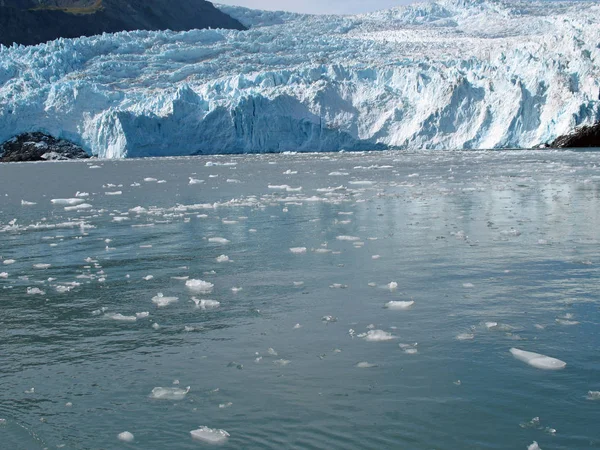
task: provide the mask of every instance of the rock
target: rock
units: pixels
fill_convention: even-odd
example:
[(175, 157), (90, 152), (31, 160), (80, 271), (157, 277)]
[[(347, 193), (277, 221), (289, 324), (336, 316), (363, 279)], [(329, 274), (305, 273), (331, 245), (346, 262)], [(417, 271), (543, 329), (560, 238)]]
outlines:
[(89, 158), (89, 155), (79, 146), (69, 141), (62, 139), (57, 139), (49, 135), (39, 132), (26, 133), (16, 136), (0, 145), (0, 162), (19, 162), (26, 161), (61, 160), (80, 159)]
[(550, 144), (550, 148), (585, 148), (600, 147), (600, 121), (594, 125), (590, 126), (582, 126), (575, 130), (572, 134), (561, 136), (559, 137)]

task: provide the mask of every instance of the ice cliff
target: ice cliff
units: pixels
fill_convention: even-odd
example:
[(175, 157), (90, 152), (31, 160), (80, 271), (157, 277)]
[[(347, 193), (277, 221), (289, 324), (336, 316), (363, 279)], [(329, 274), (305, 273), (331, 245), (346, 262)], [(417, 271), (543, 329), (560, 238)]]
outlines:
[(72, 40), (61, 39), (34, 47), (0, 47), (0, 142), (24, 132), (41, 131), (78, 143), (92, 153), (107, 158), (218, 153), (294, 151), (326, 151), (387, 148), (440, 149), (529, 147), (550, 141), (580, 125), (599, 121), (600, 3), (585, 1), (442, 0), (357, 16), (313, 16), (285, 13), (271, 13), (221, 6), (224, 11), (252, 29), (246, 31), (200, 30), (185, 32), (125, 32)]

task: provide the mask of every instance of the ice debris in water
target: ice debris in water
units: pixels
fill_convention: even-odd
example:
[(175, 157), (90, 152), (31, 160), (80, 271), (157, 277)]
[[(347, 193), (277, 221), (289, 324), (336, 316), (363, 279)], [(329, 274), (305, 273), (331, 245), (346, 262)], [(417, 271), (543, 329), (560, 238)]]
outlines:
[(360, 362), (356, 364), (355, 367), (360, 368), (371, 368), (378, 367), (378, 365), (367, 362)]
[(155, 277), (152, 275), (148, 275), (142, 278), (145, 279), (143, 280), (149, 281), (153, 279)]
[(156, 304), (159, 307), (164, 307), (168, 305), (177, 301), (179, 297), (166, 297), (162, 294), (164, 293), (159, 293), (154, 297), (152, 298), (152, 302)]
[(221, 255), (217, 257), (216, 260), (219, 263), (221, 263), (230, 261), (229, 257), (226, 255)]
[(336, 237), (336, 239), (340, 241), (347, 241), (351, 242), (360, 241), (360, 238), (355, 236), (351, 236), (341, 235)]
[(295, 248), (290, 248), (290, 251), (295, 254), (303, 254), (307, 252), (307, 248), (305, 247), (293, 247)]
[(234, 294), (239, 292), (243, 290), (243, 288), (241, 287), (232, 287), (231, 290)]
[(333, 316), (329, 315), (322, 317), (322, 321), (326, 323), (332, 323), (337, 322), (337, 318)]
[(140, 312), (136, 313), (136, 319), (141, 319), (149, 317), (149, 312)]
[(234, 404), (231, 402), (225, 402), (227, 403), (219, 404), (219, 408), (222, 409), (224, 409), (232, 406)]
[(224, 238), (220, 237), (212, 237), (208, 239), (208, 242), (213, 243), (224, 244), (228, 244), (230, 241)]
[(585, 397), (589, 400), (596, 401), (600, 400), (600, 391), (588, 391), (587, 397)]
[(408, 309), (413, 306), (415, 302), (411, 300), (412, 301), (392, 301), (388, 302), (385, 304), (385, 308), (393, 310), (404, 310)]
[(45, 292), (38, 288), (34, 287), (28, 287), (27, 290), (27, 294), (32, 295), (45, 295)]
[(558, 370), (566, 368), (566, 363), (558, 359), (547, 356), (540, 354), (526, 351), (515, 348), (511, 348), (510, 352), (515, 358), (528, 364), (536, 368), (544, 370)]
[(32, 206), (37, 204), (38, 203), (26, 201), (25, 200), (21, 200), (21, 205), (24, 206)]
[(358, 336), (369, 342), (380, 342), (387, 341), (395, 339), (395, 336), (388, 332), (382, 330), (376, 329), (378, 330), (370, 330), (366, 333), (365, 333)]
[(57, 205), (64, 205), (71, 206), (80, 204), (84, 202), (85, 201), (80, 198), (68, 198), (66, 199), (53, 199), (52, 198), (51, 203)]
[(396, 282), (391, 282), (387, 285), (388, 289), (392, 290), (396, 290), (398, 287), (398, 283)]
[(157, 323), (153, 323), (152, 328), (156, 330), (158, 330), (160, 327), (161, 326)]
[(303, 326), (302, 325), (298, 323), (294, 325), (293, 329), (299, 329)]
[(192, 177), (189, 177), (189, 184), (191, 185), (204, 183), (204, 180), (197, 179)]
[(418, 353), (417, 346), (419, 344), (415, 343), (413, 344), (399, 344), (399, 347), (407, 354), (416, 354)]
[(197, 279), (190, 279), (186, 281), (186, 287), (191, 290), (196, 292), (207, 293), (211, 293), (215, 285), (212, 283)]
[(527, 450), (542, 450), (539, 446), (537, 442), (535, 441), (527, 447)]
[(275, 365), (283, 367), (284, 366), (286, 366), (292, 361), (283, 359), (278, 359), (273, 362)]
[(196, 440), (211, 444), (221, 444), (226, 442), (230, 435), (225, 430), (219, 429), (213, 429), (203, 426), (196, 430), (190, 431), (190, 433), (193, 439)]
[(471, 283), (463, 283), (463, 287), (468, 289), (470, 288), (474, 288), (474, 285)]
[(6, 272), (1, 272), (0, 274), (0, 278), (6, 279), (7, 277), (8, 279), (9, 274)]
[(3, 261), (3, 264), (6, 265), (11, 265), (15, 263), (17, 261), (13, 259), (7, 259)]
[(128, 442), (133, 442), (134, 438), (134, 435), (131, 433), (127, 431), (125, 431), (121, 433), (116, 437), (121, 441)]
[(220, 302), (215, 300), (205, 299), (197, 299), (196, 297), (192, 297), (192, 300), (195, 304), (197, 308), (203, 309), (216, 308), (220, 306)]
[(126, 316), (119, 313), (114, 313), (116, 314), (106, 314), (105, 316), (106, 318), (118, 321), (129, 322), (134, 322), (137, 320), (137, 316)]
[(180, 400), (184, 399), (187, 394), (190, 390), (190, 385), (184, 389), (170, 387), (168, 388), (162, 387), (155, 387), (150, 394), (150, 398), (156, 399), (173, 400)]
[(462, 333), (456, 336), (456, 338), (457, 340), (462, 341), (469, 340), (473, 340), (475, 336), (473, 333)]

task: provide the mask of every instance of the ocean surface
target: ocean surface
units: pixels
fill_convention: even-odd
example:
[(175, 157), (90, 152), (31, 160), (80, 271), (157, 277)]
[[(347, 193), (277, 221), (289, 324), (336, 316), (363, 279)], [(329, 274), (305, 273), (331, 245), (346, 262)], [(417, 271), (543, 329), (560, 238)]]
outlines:
[[(401, 152), (235, 156), (0, 165), (0, 449), (209, 449), (215, 439), (230, 449), (526, 449), (536, 441), (541, 449), (600, 449), (600, 311), (600, 153), (563, 151), (505, 151), (497, 152)], [(512, 355), (511, 348), (542, 354), (567, 363), (563, 370), (544, 370)]]

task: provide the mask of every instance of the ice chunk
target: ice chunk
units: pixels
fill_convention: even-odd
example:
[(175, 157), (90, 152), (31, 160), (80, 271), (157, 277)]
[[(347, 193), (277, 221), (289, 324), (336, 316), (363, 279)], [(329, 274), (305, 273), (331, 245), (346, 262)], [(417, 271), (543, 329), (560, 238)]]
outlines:
[(281, 367), (286, 366), (291, 362), (290, 360), (280, 359), (279, 359), (272, 362), (276, 365)]
[(122, 195), (122, 191), (113, 191), (111, 192), (105, 192), (105, 195), (108, 196), (113, 196)]
[(388, 302), (385, 304), (385, 308), (393, 310), (404, 310), (408, 309), (413, 306), (415, 302), (411, 300), (412, 301), (392, 301)]
[(145, 279), (143, 280), (149, 281), (153, 279), (155, 277), (152, 275), (148, 275), (142, 278)]
[(307, 248), (305, 247), (293, 247), (295, 248), (290, 248), (290, 251), (295, 254), (303, 254), (307, 252)]
[(156, 304), (158, 308), (159, 307), (163, 307), (167, 306), (172, 303), (176, 302), (178, 299), (178, 297), (165, 297), (162, 293), (158, 293), (155, 297), (152, 298), (152, 302)]
[(356, 364), (355, 367), (360, 368), (370, 368), (379, 367), (377, 366), (379, 365), (366, 362), (360, 362)]
[(267, 351), (267, 353), (271, 356), (278, 356), (278, 354), (273, 348), (269, 348)]
[(243, 288), (241, 287), (232, 287), (231, 290), (234, 294), (239, 292), (243, 290)]
[(190, 385), (185, 389), (176, 388), (170, 387), (167, 388), (163, 387), (155, 387), (150, 394), (150, 398), (156, 399), (173, 400), (180, 400), (184, 399), (187, 394), (190, 390)]
[(197, 307), (203, 309), (217, 308), (220, 306), (220, 302), (215, 300), (205, 299), (198, 299), (194, 297), (192, 297), (192, 302), (193, 300), (196, 306)]
[(208, 242), (213, 243), (222, 244), (226, 244), (230, 243), (230, 241), (224, 238), (220, 237), (212, 237), (208, 239)]
[(57, 205), (62, 205), (71, 206), (80, 204), (84, 202), (85, 201), (80, 198), (67, 198), (65, 199), (53, 199), (52, 198), (51, 203)]
[(528, 364), (536, 368), (544, 370), (558, 370), (563, 369), (567, 366), (565, 362), (555, 358), (550, 357), (540, 354), (526, 351), (515, 348), (511, 348), (510, 352), (515, 358)]
[(126, 316), (119, 313), (114, 313), (116, 314), (105, 314), (105, 317), (114, 320), (119, 321), (130, 322), (134, 322), (138, 319), (137, 318), (136, 316)]
[(192, 185), (204, 183), (204, 180), (197, 179), (192, 177), (189, 177), (189, 184)]
[(226, 402), (228, 403), (219, 404), (219, 408), (222, 409), (224, 409), (232, 406), (234, 404), (231, 402)]
[(131, 433), (127, 431), (125, 431), (123, 432), (118, 434), (117, 438), (121, 441), (128, 442), (133, 442), (134, 440), (134, 435)]
[(471, 283), (463, 283), (463, 287), (468, 289), (473, 288), (474, 288), (474, 285)]
[(136, 313), (136, 318), (141, 319), (149, 317), (149, 312), (138, 312), (140, 313)]
[(392, 290), (396, 290), (398, 287), (398, 283), (396, 282), (391, 282), (387, 285), (388, 289)]
[(399, 344), (399, 347), (407, 354), (416, 354), (418, 353), (417, 346), (419, 344), (415, 343), (413, 344)]
[(0, 275), (0, 279), (4, 279), (8, 278), (9, 274), (6, 272), (1, 272)]
[(358, 336), (369, 342), (378, 342), (389, 341), (395, 339), (395, 336), (388, 332), (382, 330), (376, 329), (378, 330), (369, 330), (366, 334)]
[(47, 269), (51, 267), (51, 264), (41, 263), (37, 264), (34, 264), (33, 267), (34, 269), (38, 269), (43, 270)]
[(541, 450), (541, 449), (536, 441), (535, 441), (527, 447), (527, 450)]
[(27, 290), (27, 294), (32, 295), (45, 295), (45, 292), (40, 289), (36, 287), (28, 287)]
[(186, 287), (191, 290), (195, 292), (206, 293), (211, 293), (215, 285), (212, 283), (197, 279), (190, 279), (186, 281)]
[(4, 265), (11, 265), (15, 263), (17, 261), (13, 259), (5, 259), (3, 262)]
[(24, 206), (32, 206), (38, 204), (35, 202), (31, 202), (23, 200), (21, 200), (21, 205)]
[(221, 255), (217, 257), (216, 260), (219, 263), (221, 263), (230, 261), (229, 257), (226, 255)]
[(340, 241), (347, 241), (351, 242), (360, 241), (360, 238), (355, 236), (340, 235), (335, 238)]
[(458, 340), (461, 341), (469, 340), (473, 340), (475, 336), (474, 334), (470, 333), (462, 333), (456, 336), (457, 341)]
[(196, 430), (190, 431), (190, 433), (193, 439), (196, 440), (211, 444), (222, 444), (226, 442), (230, 435), (225, 430), (219, 429), (213, 429), (203, 426)]
[(600, 400), (600, 391), (588, 391), (587, 397), (585, 397), (589, 400), (596, 401)]

